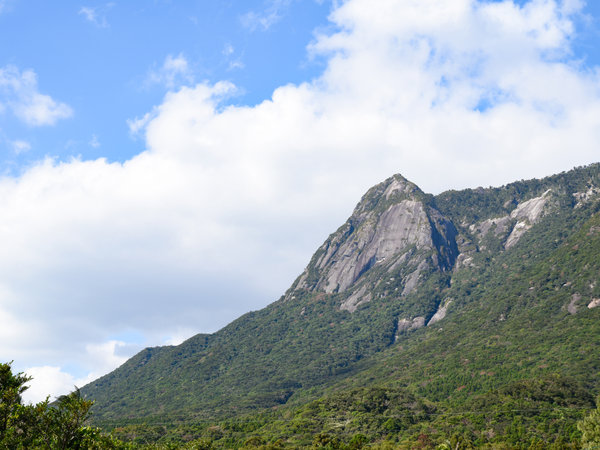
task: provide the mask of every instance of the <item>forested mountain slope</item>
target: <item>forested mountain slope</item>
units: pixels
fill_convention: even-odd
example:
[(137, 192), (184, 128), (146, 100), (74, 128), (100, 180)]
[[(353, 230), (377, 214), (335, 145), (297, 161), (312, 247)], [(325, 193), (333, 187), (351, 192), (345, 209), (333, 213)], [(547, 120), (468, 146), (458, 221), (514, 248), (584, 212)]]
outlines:
[[(432, 423), (425, 416), (430, 407), (442, 412), (462, 407), (472, 411), (474, 398), (498, 398), (497, 390), (534, 377), (565, 377), (589, 396), (598, 392), (600, 361), (596, 349), (600, 347), (600, 231), (600, 165), (596, 164), (539, 180), (522, 181), (498, 188), (451, 191), (433, 197), (398, 175), (370, 189), (361, 200), (350, 218), (319, 248), (304, 271), (280, 300), (259, 311), (248, 313), (213, 335), (197, 335), (178, 346), (145, 349), (118, 369), (83, 388), (83, 393), (96, 401), (94, 412), (97, 423), (111, 425), (137, 421), (188, 422), (236, 417), (255, 411), (279, 410), (294, 411), (310, 400), (360, 389), (391, 389), (393, 398), (416, 396), (421, 408), (420, 432)], [(300, 438), (282, 425), (276, 431), (283, 439)], [(575, 402), (590, 404), (589, 397)]]

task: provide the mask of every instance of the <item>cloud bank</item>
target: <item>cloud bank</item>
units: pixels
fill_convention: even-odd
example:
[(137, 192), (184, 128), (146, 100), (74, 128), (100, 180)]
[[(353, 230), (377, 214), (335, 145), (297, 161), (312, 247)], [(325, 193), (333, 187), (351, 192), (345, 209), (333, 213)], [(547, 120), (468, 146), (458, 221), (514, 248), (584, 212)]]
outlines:
[[(301, 271), (315, 248), (348, 216), (365, 189), (398, 171), (428, 191), (501, 184), (522, 178), (539, 177), (597, 160), (600, 134), (600, 97), (598, 72), (572, 60), (570, 47), (576, 31), (572, 21), (583, 5), (572, 1), (537, 0), (520, 7), (511, 1), (483, 2), (472, 0), (382, 0), (375, 9), (371, 0), (347, 0), (332, 11), (330, 18), (335, 31), (317, 36), (308, 51), (328, 61), (322, 76), (302, 84), (278, 87), (270, 98), (255, 106), (228, 106), (222, 101), (237, 89), (227, 82), (203, 83), (168, 92), (163, 102), (141, 119), (130, 121), (131, 131), (144, 134), (147, 150), (122, 164), (103, 160), (41, 161), (18, 178), (0, 178), (0, 323), (0, 355), (29, 367), (52, 367), (40, 372), (66, 383), (100, 371), (91, 361), (94, 348), (115, 341), (132, 344), (124, 335), (142, 336), (135, 345), (168, 343), (185, 333), (212, 331), (244, 312), (274, 301)], [(120, 362), (116, 346), (109, 347), (103, 371)], [(184, 66), (172, 64), (176, 74)]]

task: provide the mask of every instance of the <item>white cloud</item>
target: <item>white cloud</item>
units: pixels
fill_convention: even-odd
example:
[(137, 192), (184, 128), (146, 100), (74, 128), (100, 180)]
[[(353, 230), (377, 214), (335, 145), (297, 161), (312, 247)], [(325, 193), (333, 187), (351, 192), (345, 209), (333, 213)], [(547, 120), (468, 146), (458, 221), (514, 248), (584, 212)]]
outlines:
[(159, 84), (163, 85), (168, 89), (173, 89), (182, 85), (193, 83), (194, 78), (193, 73), (186, 58), (181, 54), (176, 56), (168, 55), (162, 65), (158, 70), (151, 70), (146, 79), (146, 85)]
[(191, 328), (179, 328), (163, 339), (163, 345), (171, 345), (175, 346), (180, 344), (189, 338), (193, 336), (199, 332), (195, 329)]
[(15, 66), (10, 65), (0, 68), (0, 97), (8, 108), (21, 120), (28, 125), (35, 126), (54, 125), (58, 120), (67, 118), (72, 116), (73, 112), (71, 108), (64, 103), (58, 102), (45, 94), (41, 94), (38, 90), (36, 73), (31, 70), (27, 70), (22, 72)]
[(234, 60), (230, 61), (228, 66), (228, 70), (242, 69), (245, 68), (245, 64), (240, 60)]
[(72, 111), (70, 107), (64, 104), (57, 104), (49, 95), (34, 94), (20, 103), (14, 104), (14, 109), (15, 115), (28, 124), (33, 126), (54, 125), (58, 120), (72, 116)]
[(285, 12), (289, 7), (291, 0), (269, 0), (266, 7), (261, 11), (250, 11), (241, 16), (240, 18), (242, 25), (252, 31), (259, 29), (265, 31), (281, 20)]
[(222, 52), (223, 55), (228, 56), (232, 55), (235, 51), (233, 46), (230, 44), (226, 44), (223, 49)]
[(242, 69), (246, 66), (239, 57), (233, 58), (235, 51), (234, 47), (230, 44), (226, 44), (222, 50), (222, 54), (227, 58), (228, 66), (228, 70)]
[(84, 6), (79, 9), (78, 14), (84, 17), (86, 20), (99, 28), (108, 28), (109, 24), (107, 18), (107, 14), (109, 10), (113, 8), (115, 4), (111, 2), (101, 6), (95, 7)]
[(24, 153), (30, 150), (31, 149), (31, 145), (28, 141), (22, 140), (16, 140), (11, 142), (12, 147), (15, 154), (20, 155), (18, 154)]
[(79, 15), (83, 15), (87, 20), (93, 23), (95, 23), (97, 19), (95, 9), (90, 7), (81, 7), (78, 13)]
[(28, 388), (23, 395), (23, 399), (25, 403), (37, 403), (46, 399), (47, 396), (51, 396), (50, 401), (59, 396), (66, 394), (74, 390), (77, 385), (77, 381), (71, 374), (61, 371), (61, 367), (51, 366), (40, 366), (28, 368), (25, 373), (33, 379), (28, 383)]
[[(567, 61), (574, 27), (559, 3), (539, 0), (520, 8), (511, 2), (478, 2), (466, 0), (381, 1), (377, 9), (368, 0), (348, 0), (330, 15), (338, 32), (317, 37), (310, 50), (329, 59), (323, 75), (311, 82), (277, 88), (270, 99), (252, 107), (223, 106), (220, 100), (236, 88), (229, 83), (201, 84), (169, 92), (152, 112), (129, 123), (132, 133), (144, 133), (148, 150), (121, 164), (104, 160), (42, 161), (17, 178), (0, 178), (0, 319), (9, 328), (0, 327), (0, 354), (29, 366), (69, 367), (77, 362), (93, 372), (86, 343), (107, 341), (125, 329), (137, 330), (149, 344), (164, 342), (167, 335), (177, 342), (178, 330), (212, 331), (242, 313), (276, 299), (303, 268), (314, 249), (344, 220), (367, 188), (398, 171), (428, 191), (494, 184), (553, 173), (597, 160), (600, 137), (600, 83), (597, 73)], [(174, 57), (168, 66), (177, 72), (187, 66)]]
[(127, 124), (129, 129), (130, 135), (135, 138), (142, 132), (144, 131), (148, 123), (154, 118), (155, 114), (153, 112), (149, 112), (140, 118), (131, 119), (127, 120)]
[(85, 356), (94, 370), (83, 377), (76, 377), (57, 366), (37, 366), (28, 368), (22, 372), (32, 378), (28, 384), (28, 388), (22, 397), (26, 403), (37, 403), (44, 400), (49, 396), (51, 401), (58, 396), (68, 394), (76, 388), (79, 388), (121, 365), (126, 361), (127, 357), (117, 355), (119, 348), (124, 347), (125, 343), (113, 340), (100, 344), (87, 344)]
[(119, 366), (125, 362), (128, 358), (120, 354), (120, 350), (127, 346), (127, 344), (121, 341), (113, 340), (112, 340), (98, 344), (90, 344), (86, 345), (87, 356), (89, 360), (93, 362), (93, 366), (94, 370), (87, 375), (86, 380), (95, 379), (107, 372)]

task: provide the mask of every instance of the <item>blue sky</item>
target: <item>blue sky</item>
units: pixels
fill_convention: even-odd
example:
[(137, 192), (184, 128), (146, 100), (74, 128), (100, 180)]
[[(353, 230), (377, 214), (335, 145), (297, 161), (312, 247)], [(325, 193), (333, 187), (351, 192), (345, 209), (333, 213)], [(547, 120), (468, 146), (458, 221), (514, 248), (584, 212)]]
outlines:
[(0, 0), (0, 249), (0, 358), (35, 376), (28, 399), (60, 394), (110, 371), (144, 346), (176, 344), (198, 332), (214, 332), (240, 315), (275, 301), (301, 272), (316, 248), (346, 219), (364, 192), (371, 186), (399, 172), (428, 192), (492, 185), (543, 176), (598, 161), (600, 136), (600, 4), (575, 0), (489, 1), (467, 0), (349, 0), (336, 2), (311, 0), (55, 2)]
[[(141, 116), (160, 103), (167, 90), (198, 82), (228, 80), (237, 86), (237, 92), (223, 100), (223, 104), (253, 105), (269, 98), (276, 87), (291, 83), (299, 83), (318, 77), (324, 68), (323, 58), (308, 54), (306, 48), (317, 33), (331, 31), (334, 26), (326, 19), (333, 6), (330, 1), (266, 0), (212, 2), (200, 1), (182, 3), (173, 1), (80, 3), (71, 1), (56, 3), (36, 1), (4, 0), (0, 17), (0, 40), (11, 44), (0, 47), (0, 61), (21, 71), (31, 70), (35, 73), (40, 92), (48, 94), (72, 108), (72, 114), (57, 126), (31, 126), (8, 114), (0, 115), (0, 147), (2, 151), (2, 173), (17, 174), (32, 163), (46, 156), (66, 160), (71, 157), (90, 159), (102, 157), (112, 161), (124, 161), (143, 150), (146, 143), (133, 137), (127, 122)], [(600, 60), (600, 50), (597, 44), (600, 31), (600, 4), (588, 1), (573, 20), (578, 30), (572, 39), (573, 56), (593, 68)], [(160, 72), (168, 59), (184, 58), (187, 64), (185, 73), (174, 74), (171, 80)], [(522, 6), (526, 0), (514, 2)]]
[[(102, 157), (122, 162), (144, 149), (144, 142), (131, 138), (126, 121), (143, 115), (160, 102), (166, 91), (180, 85), (203, 81), (229, 80), (240, 88), (227, 102), (241, 104), (254, 104), (268, 98), (277, 86), (304, 81), (318, 75), (324, 66), (319, 61), (308, 57), (306, 47), (316, 29), (327, 26), (327, 16), (331, 6), (330, 2), (268, 1), (179, 2), (169, 1), (97, 3), (25, 1), (5, 1), (0, 20), (0, 39), (7, 44), (0, 47), (0, 61), (23, 70), (33, 70), (37, 76), (39, 90), (70, 106), (73, 114), (56, 126), (31, 127), (5, 113), (0, 119), (4, 173), (17, 173), (23, 166), (45, 156), (68, 158), (72, 156), (88, 159)], [(188, 63), (185, 73), (174, 74), (172, 81), (158, 75), (168, 57), (175, 59), (183, 57)], [(13, 141), (27, 141), (32, 147), (15, 155)]]

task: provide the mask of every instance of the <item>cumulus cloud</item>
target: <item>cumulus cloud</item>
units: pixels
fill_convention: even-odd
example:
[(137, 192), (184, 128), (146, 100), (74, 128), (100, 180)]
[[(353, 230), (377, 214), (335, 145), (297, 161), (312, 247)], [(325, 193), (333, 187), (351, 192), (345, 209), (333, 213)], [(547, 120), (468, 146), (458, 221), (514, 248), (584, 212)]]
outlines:
[(39, 366), (27, 368), (24, 373), (32, 378), (27, 384), (28, 388), (24, 393), (23, 398), (26, 403), (37, 403), (44, 400), (52, 393), (51, 402), (56, 396), (67, 394), (77, 388), (81, 387), (102, 375), (116, 368), (125, 362), (127, 357), (118, 354), (120, 348), (125, 347), (125, 343), (113, 340), (100, 344), (90, 344), (86, 346), (86, 351), (85, 356), (90, 362), (89, 366), (93, 367), (93, 371), (82, 377), (76, 377), (57, 366)]
[[(494, 184), (553, 173), (596, 160), (600, 129), (600, 82), (596, 71), (584, 68), (569, 59), (577, 2), (534, 1), (521, 6), (509, 1), (439, 0), (381, 1), (376, 9), (370, 0), (348, 0), (332, 11), (331, 19), (337, 31), (317, 36), (309, 50), (328, 59), (323, 75), (303, 84), (278, 87), (270, 98), (255, 106), (224, 106), (221, 100), (236, 89), (231, 83), (200, 84), (169, 92), (163, 102), (142, 118), (129, 122), (131, 131), (145, 136), (147, 150), (122, 164), (103, 160), (41, 161), (18, 178), (0, 178), (0, 321), (0, 353), (30, 366), (86, 364), (87, 345), (108, 342), (126, 328), (140, 331), (147, 343), (180, 342), (180, 330), (212, 331), (249, 309), (255, 309), (277, 298), (306, 264), (313, 250), (347, 217), (365, 189), (398, 171), (428, 191)], [(188, 66), (172, 57), (175, 73)]]
[(25, 373), (33, 379), (27, 384), (28, 388), (23, 395), (23, 399), (25, 403), (37, 403), (44, 400), (52, 393), (56, 393), (55, 396), (66, 394), (72, 391), (76, 387), (77, 381), (71, 374), (61, 371), (60, 367), (52, 366), (40, 366), (28, 368)]
[(191, 84), (194, 78), (193, 73), (186, 58), (181, 54), (176, 56), (168, 55), (160, 68), (156, 69), (150, 71), (146, 79), (146, 85), (159, 84), (163, 85), (169, 89), (173, 89), (184, 84)]
[(27, 70), (22, 72), (15, 66), (9, 65), (0, 69), (0, 99), (13, 114), (25, 123), (31, 126), (35, 126), (54, 125), (58, 120), (67, 118), (72, 116), (73, 111), (67, 104), (56, 101), (46, 94), (41, 94), (38, 90), (36, 73), (31, 70)]

